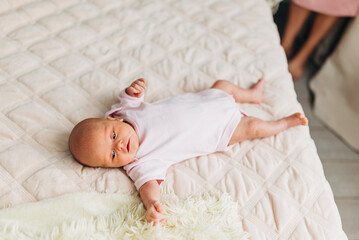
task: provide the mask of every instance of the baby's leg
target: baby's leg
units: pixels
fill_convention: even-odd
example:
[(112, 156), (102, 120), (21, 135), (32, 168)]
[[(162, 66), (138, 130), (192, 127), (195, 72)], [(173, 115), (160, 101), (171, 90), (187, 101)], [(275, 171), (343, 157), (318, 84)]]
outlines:
[(308, 120), (300, 113), (296, 113), (290, 116), (274, 121), (265, 121), (252, 117), (243, 117), (234, 132), (228, 145), (229, 145), (249, 139), (269, 137), (277, 134), (289, 128), (301, 125), (308, 125)]
[(263, 91), (264, 83), (264, 79), (259, 79), (257, 83), (250, 89), (245, 89), (241, 88), (230, 82), (225, 80), (217, 80), (213, 85), (211, 88), (216, 88), (224, 91), (233, 96), (236, 102), (245, 103), (260, 103), (262, 100)]

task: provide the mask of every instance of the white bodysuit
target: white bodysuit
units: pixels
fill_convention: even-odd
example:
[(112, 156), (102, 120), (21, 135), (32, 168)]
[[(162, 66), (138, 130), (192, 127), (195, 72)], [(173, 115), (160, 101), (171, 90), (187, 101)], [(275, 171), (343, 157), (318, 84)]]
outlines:
[(114, 104), (111, 108), (111, 110), (104, 115), (116, 118), (121, 118), (133, 125), (139, 138), (139, 148), (134, 160), (124, 167), (128, 175), (135, 183), (137, 189), (150, 180), (164, 180), (168, 167), (176, 163), (186, 159), (219, 151), (224, 151), (229, 149), (228, 144), (234, 131), (243, 115), (240, 110), (233, 97), (222, 90), (216, 89), (209, 89), (196, 93), (188, 93), (160, 100), (152, 103), (143, 102), (144, 97), (138, 98), (127, 95), (124, 90), (119, 94), (120, 103)]

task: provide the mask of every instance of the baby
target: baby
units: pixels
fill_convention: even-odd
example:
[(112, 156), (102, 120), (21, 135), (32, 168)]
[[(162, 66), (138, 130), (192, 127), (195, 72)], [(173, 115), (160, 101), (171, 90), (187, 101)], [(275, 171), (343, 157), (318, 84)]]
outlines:
[(105, 114), (106, 118), (102, 119), (93, 118), (84, 120), (77, 124), (72, 131), (69, 138), (69, 148), (75, 158), (82, 164), (93, 167), (124, 167), (129, 177), (133, 180), (147, 211), (146, 216), (147, 221), (157, 223), (164, 221), (163, 211), (160, 201), (160, 192), (159, 183), (165, 179), (166, 171), (171, 165), (186, 159), (219, 151), (225, 151), (231, 148), (233, 144), (249, 139), (269, 137), (289, 128), (301, 125), (307, 125), (308, 121), (300, 112), (275, 121), (265, 121), (248, 116), (239, 109), (237, 102), (244, 103), (261, 103), (262, 95), (265, 80), (260, 79), (251, 89), (243, 89), (228, 81), (222, 80), (216, 81), (211, 88), (197, 93), (188, 93), (149, 103), (143, 101), (144, 97), (143, 93), (146, 88), (146, 83), (144, 79), (138, 79), (127, 88), (121, 92), (119, 96), (120, 102), (112, 106), (110, 111)]

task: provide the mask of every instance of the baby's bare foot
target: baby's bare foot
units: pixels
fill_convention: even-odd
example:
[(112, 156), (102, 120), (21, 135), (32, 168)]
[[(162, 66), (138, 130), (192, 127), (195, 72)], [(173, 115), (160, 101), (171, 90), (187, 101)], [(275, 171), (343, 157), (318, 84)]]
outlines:
[(250, 90), (252, 95), (252, 103), (256, 103), (258, 104), (262, 102), (263, 95), (263, 91), (265, 80), (261, 78), (257, 82)]
[(287, 122), (288, 128), (297, 126), (301, 125), (305, 126), (308, 125), (308, 119), (301, 113), (295, 113), (285, 118)]

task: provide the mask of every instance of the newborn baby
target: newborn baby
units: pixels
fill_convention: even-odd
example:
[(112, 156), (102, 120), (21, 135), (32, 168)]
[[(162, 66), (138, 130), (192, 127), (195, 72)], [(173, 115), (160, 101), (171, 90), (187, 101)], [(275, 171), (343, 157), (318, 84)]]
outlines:
[(308, 121), (300, 112), (275, 121), (264, 121), (247, 115), (240, 110), (237, 102), (244, 103), (261, 103), (262, 95), (265, 80), (261, 79), (250, 89), (243, 89), (228, 81), (222, 80), (216, 81), (211, 88), (197, 93), (187, 93), (150, 103), (143, 102), (144, 97), (143, 93), (146, 88), (146, 83), (144, 79), (138, 79), (127, 88), (121, 92), (119, 96), (120, 102), (112, 106), (110, 111), (106, 113), (104, 119), (93, 118), (84, 120), (77, 124), (72, 131), (69, 138), (69, 148), (76, 160), (85, 165), (93, 167), (124, 167), (128, 176), (134, 181), (136, 187), (147, 210), (146, 219), (150, 222), (158, 223), (164, 221), (163, 212), (160, 200), (160, 192), (159, 183), (165, 179), (166, 171), (171, 165), (186, 159), (219, 151), (225, 151), (231, 148), (233, 144), (249, 139), (269, 137), (289, 128), (301, 125), (307, 125)]

